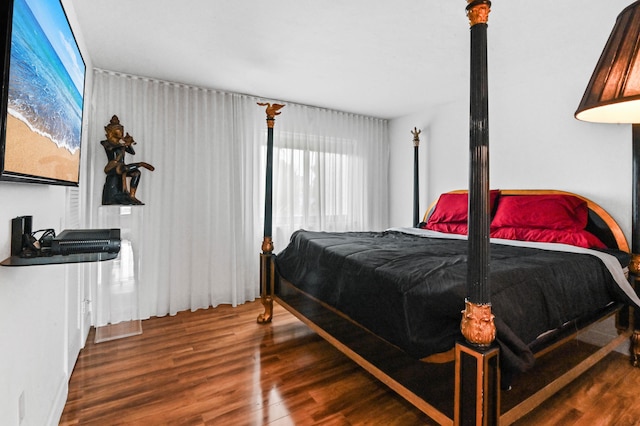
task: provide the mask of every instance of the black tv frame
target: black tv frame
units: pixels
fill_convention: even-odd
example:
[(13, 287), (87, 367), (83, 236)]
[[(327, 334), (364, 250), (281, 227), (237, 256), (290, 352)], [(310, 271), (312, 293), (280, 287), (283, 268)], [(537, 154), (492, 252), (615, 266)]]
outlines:
[(61, 177), (18, 172), (5, 169), (7, 146), (7, 130), (11, 59), (11, 46), (14, 9), (15, 0), (4, 0), (0, 6), (0, 70), (1, 74), (0, 107), (0, 181), (20, 182), (55, 185), (78, 186), (80, 181), (80, 172), (82, 135), (86, 89), (86, 65), (73, 31), (69, 22), (68, 16), (61, 1), (58, 1), (59, 6), (65, 17), (68, 29), (73, 36), (73, 41), (84, 68), (84, 72), (80, 96), (82, 97), (78, 139), (77, 178), (67, 179)]

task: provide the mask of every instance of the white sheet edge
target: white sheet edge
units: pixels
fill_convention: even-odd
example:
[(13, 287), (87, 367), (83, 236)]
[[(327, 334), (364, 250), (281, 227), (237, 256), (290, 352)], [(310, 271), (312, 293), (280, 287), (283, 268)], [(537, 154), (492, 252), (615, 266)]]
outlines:
[[(595, 250), (564, 244), (557, 243), (535, 242), (513, 240), (490, 238), (491, 243), (523, 247), (537, 248), (541, 249), (566, 252), (589, 254), (600, 258), (609, 271), (619, 287), (636, 305), (640, 306), (640, 299), (628, 281), (624, 270), (617, 259), (610, 254)], [(466, 240), (467, 235), (450, 234), (418, 228), (400, 227), (394, 227), (386, 230), (425, 237)]]

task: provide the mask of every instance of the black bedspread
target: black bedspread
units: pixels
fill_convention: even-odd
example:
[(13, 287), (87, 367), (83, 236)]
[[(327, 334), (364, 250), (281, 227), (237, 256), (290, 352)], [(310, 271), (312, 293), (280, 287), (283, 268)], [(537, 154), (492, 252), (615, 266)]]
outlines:
[[(334, 307), (373, 332), (418, 358), (449, 350), (461, 336), (459, 328), (466, 292), (467, 258), (468, 241), (422, 237), (394, 231), (339, 233), (297, 231), (292, 237), (289, 246), (276, 256), (277, 270), (282, 277), (307, 293)], [(496, 244), (490, 244), (490, 277), (492, 311), (496, 316), (497, 340), (501, 347), (503, 359), (514, 369), (525, 370), (534, 362), (528, 346), (542, 333), (559, 327), (572, 320), (595, 313), (616, 300), (621, 300), (615, 282), (601, 260), (594, 256)]]

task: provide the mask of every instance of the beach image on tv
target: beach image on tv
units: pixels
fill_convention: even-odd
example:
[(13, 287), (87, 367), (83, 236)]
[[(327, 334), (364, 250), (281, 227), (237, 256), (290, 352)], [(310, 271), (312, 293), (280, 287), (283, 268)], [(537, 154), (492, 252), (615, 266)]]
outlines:
[(8, 172), (74, 183), (78, 183), (79, 173), (85, 66), (60, 2), (56, 0), (14, 0), (10, 60), (4, 170)]

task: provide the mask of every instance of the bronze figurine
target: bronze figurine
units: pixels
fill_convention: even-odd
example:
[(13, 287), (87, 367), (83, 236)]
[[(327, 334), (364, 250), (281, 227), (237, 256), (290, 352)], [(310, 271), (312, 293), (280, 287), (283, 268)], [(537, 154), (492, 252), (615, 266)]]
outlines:
[[(136, 155), (133, 147), (136, 143), (132, 136), (127, 133), (124, 136), (124, 128), (120, 123), (118, 118), (115, 114), (111, 119), (109, 124), (105, 126), (106, 140), (101, 141), (102, 146), (104, 147), (108, 162), (104, 169), (106, 176), (106, 180), (103, 188), (102, 201), (102, 205), (143, 205), (143, 203), (135, 197), (141, 174), (140, 167), (152, 171), (156, 168), (145, 162), (140, 162), (125, 164), (125, 153)], [(127, 188), (127, 179), (129, 179), (129, 184)]]

